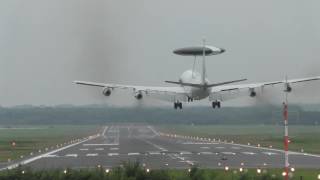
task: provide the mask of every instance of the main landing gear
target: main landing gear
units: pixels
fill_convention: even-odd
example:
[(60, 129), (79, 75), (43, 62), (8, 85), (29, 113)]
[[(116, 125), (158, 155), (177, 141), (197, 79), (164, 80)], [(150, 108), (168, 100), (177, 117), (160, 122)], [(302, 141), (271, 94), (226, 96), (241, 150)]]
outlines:
[(219, 101), (213, 101), (212, 104), (212, 108), (216, 109), (214, 108), (218, 107), (216, 108), (221, 108), (221, 102)]
[(182, 109), (182, 103), (178, 101), (174, 103), (174, 109), (179, 109), (177, 108)]

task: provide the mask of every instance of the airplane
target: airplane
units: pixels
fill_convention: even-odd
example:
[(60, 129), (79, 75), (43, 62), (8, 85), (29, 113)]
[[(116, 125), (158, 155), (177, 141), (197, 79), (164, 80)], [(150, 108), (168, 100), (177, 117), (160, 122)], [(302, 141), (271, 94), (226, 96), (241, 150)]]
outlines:
[[(182, 73), (178, 81), (164, 81), (167, 83), (179, 85), (175, 87), (138, 86), (108, 83), (102, 83), (83, 81), (74, 81), (74, 83), (81, 85), (94, 86), (102, 88), (103, 95), (110, 96), (113, 90), (118, 89), (132, 90), (136, 99), (140, 100), (145, 96), (154, 96), (158, 99), (157, 95), (166, 96), (166, 101), (173, 102), (174, 109), (182, 109), (182, 102), (192, 102), (195, 100), (200, 100), (208, 98), (212, 102), (211, 105), (213, 109), (220, 108), (222, 102), (231, 99), (228, 95), (231, 94), (235, 95), (236, 97), (241, 95), (240, 91), (244, 91), (251, 97), (256, 97), (257, 93), (256, 89), (261, 88), (261, 91), (264, 87), (284, 84), (284, 92), (292, 92), (292, 84), (316, 80), (320, 80), (320, 76), (296, 79), (288, 79), (276, 81), (265, 82), (245, 84), (232, 84), (235, 83), (244, 81), (248, 79), (240, 79), (222, 82), (212, 83), (208, 80), (206, 72), (206, 56), (218, 55), (224, 53), (225, 49), (212, 46), (207, 46), (204, 39), (203, 41), (203, 45), (199, 46), (187, 47), (174, 50), (173, 53), (178, 55), (187, 56), (193, 56), (194, 58), (193, 68)], [(202, 56), (202, 70), (201, 74), (195, 71), (195, 64), (197, 56)]]

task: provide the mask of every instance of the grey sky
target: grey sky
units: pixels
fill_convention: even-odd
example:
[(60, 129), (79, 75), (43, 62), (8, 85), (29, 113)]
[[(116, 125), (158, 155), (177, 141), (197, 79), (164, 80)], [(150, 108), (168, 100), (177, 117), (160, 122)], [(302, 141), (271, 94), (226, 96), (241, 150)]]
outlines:
[[(207, 63), (208, 78), (212, 81), (222, 81), (248, 77), (249, 82), (275, 80), (282, 79), (286, 73), (291, 78), (316, 75), (320, 75), (318, 54), (320, 47), (319, 1), (278, 0), (260, 1), (253, 0), (231, 1), (222, 1), (204, 0), (200, 1), (144, 0), (125, 1), (113, 0), (27, 0), (1, 0), (0, 5), (0, 105), (9, 106), (20, 104), (33, 104), (38, 105), (103, 103), (108, 102), (121, 105), (128, 101), (133, 102), (133, 98), (127, 93), (116, 92), (122, 97), (113, 97), (108, 101), (102, 96), (100, 88), (80, 87), (72, 84), (72, 80), (85, 80), (143, 85), (166, 85), (163, 80), (176, 80), (183, 71), (192, 67), (192, 59), (173, 55), (171, 50), (180, 47), (200, 44), (202, 37), (206, 37), (208, 43), (223, 48), (227, 50), (225, 54), (208, 58)], [(303, 92), (310, 95), (295, 101), (318, 102), (320, 98), (314, 98), (312, 87), (320, 87), (308, 85), (309, 89)]]

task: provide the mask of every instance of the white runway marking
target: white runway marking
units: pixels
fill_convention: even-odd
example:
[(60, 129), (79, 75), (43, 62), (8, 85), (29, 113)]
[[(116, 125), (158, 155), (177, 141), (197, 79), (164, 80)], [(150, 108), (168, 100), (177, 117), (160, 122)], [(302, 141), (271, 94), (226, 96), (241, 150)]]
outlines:
[(253, 155), (257, 153), (249, 152), (241, 152), (244, 154), (249, 155)]
[(168, 150), (164, 148), (149, 141), (145, 140), (143, 141), (149, 144), (162, 151), (166, 151)]
[(88, 138), (82, 141), (76, 142), (78, 143), (71, 144), (67, 146), (65, 146), (61, 148), (48, 152), (44, 154), (39, 155), (25, 160), (21, 161), (5, 167), (4, 168), (0, 168), (0, 171), (8, 169), (12, 169), (18, 167), (19, 165), (23, 165), (28, 164), (32, 162), (42, 158), (53, 154), (69, 148), (82, 143), (96, 138), (99, 136), (93, 136), (90, 138)]
[(56, 155), (52, 155), (50, 154), (43, 157), (49, 157), (47, 158), (54, 157), (59, 157)]
[(103, 137), (106, 138), (105, 134), (108, 128), (107, 125), (104, 129), (104, 130), (102, 134)]
[(149, 152), (150, 155), (161, 155), (161, 153), (159, 152)]
[(81, 151), (88, 151), (88, 149), (86, 148), (82, 148), (84, 149), (78, 149)]
[(64, 156), (69, 157), (78, 157), (78, 155), (76, 154), (67, 154)]
[(266, 154), (270, 156), (273, 155), (277, 155), (279, 153), (271, 152), (263, 152), (261, 153)]
[(108, 153), (108, 156), (118, 156), (120, 154), (118, 153)]
[(94, 150), (99, 151), (103, 151), (105, 149), (103, 148), (97, 148)]
[(210, 147), (199, 147), (202, 149), (210, 149)]
[(128, 153), (128, 156), (140, 155), (140, 153)]
[(83, 144), (83, 146), (116, 146), (120, 144), (118, 144), (110, 143), (112, 144)]
[(98, 156), (98, 154), (96, 153), (92, 153), (90, 154), (86, 154), (86, 156), (91, 157)]
[(236, 153), (232, 152), (221, 152), (222, 154), (229, 155), (236, 155)]
[(182, 155), (188, 155), (193, 154), (191, 152), (183, 151), (179, 153)]
[(225, 147), (214, 147), (217, 149), (225, 149)]
[(114, 151), (115, 150), (119, 150), (119, 148), (110, 148), (110, 150)]
[(220, 143), (216, 143), (204, 142), (185, 142), (181, 144), (192, 145), (215, 145)]

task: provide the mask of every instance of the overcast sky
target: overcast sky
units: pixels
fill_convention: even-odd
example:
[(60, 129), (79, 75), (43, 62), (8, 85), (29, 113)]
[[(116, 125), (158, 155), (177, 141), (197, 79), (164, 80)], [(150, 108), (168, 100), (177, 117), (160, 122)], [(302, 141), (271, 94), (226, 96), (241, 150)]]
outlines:
[[(1, 0), (0, 5), (0, 106), (10, 106), (24, 104), (44, 105), (67, 104), (86, 104), (99, 103), (124, 104), (135, 101), (128, 93), (117, 92), (116, 96), (108, 100), (101, 95), (101, 89), (90, 87), (80, 87), (72, 84), (72, 80), (84, 80), (142, 85), (166, 85), (163, 80), (177, 80), (183, 71), (192, 67), (192, 58), (180, 57), (171, 53), (173, 49), (186, 46), (201, 44), (202, 37), (206, 38), (208, 44), (225, 48), (227, 52), (221, 55), (208, 57), (207, 68), (208, 77), (212, 82), (216, 82), (244, 78), (248, 78), (250, 82), (277, 80), (282, 79), (286, 74), (292, 78), (320, 75), (319, 61), (320, 43), (320, 1), (279, 0), (259, 1), (254, 0), (228, 1), (203, 0), (195, 1), (149, 0), (136, 0), (132, 1), (110, 0)], [(320, 90), (319, 86), (306, 85), (305, 88), (308, 96), (298, 97), (297, 101), (312, 102), (318, 102), (320, 95), (312, 92)]]

